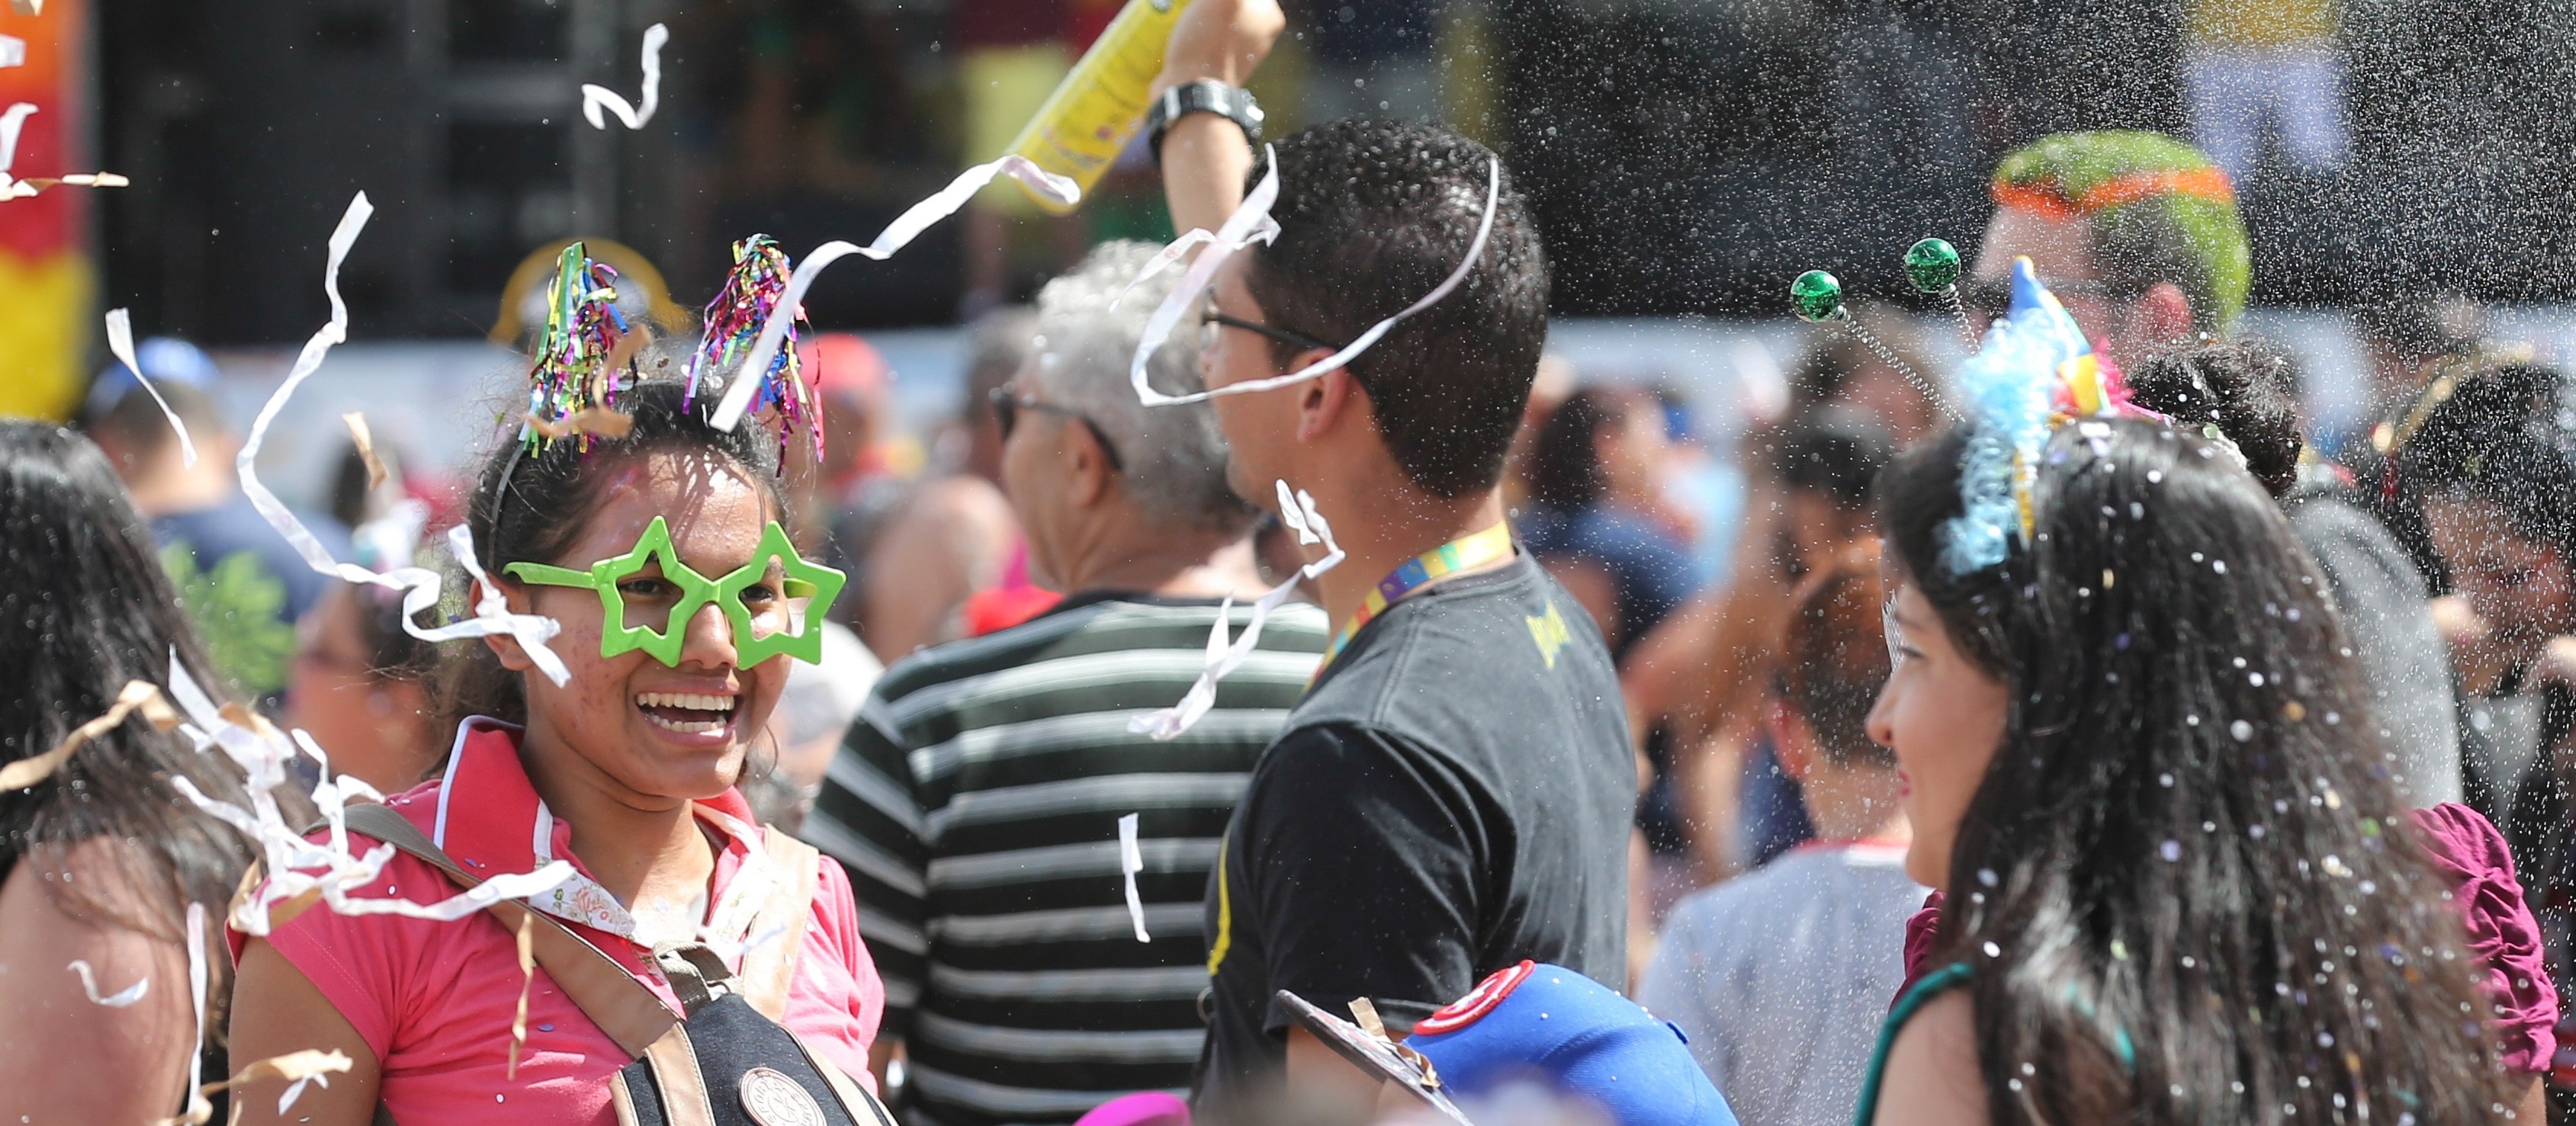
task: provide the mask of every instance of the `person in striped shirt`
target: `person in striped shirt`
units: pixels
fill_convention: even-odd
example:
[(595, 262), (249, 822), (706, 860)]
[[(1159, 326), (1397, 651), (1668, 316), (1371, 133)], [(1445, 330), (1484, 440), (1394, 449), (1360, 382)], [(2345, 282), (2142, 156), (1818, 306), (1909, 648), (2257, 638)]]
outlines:
[[(1208, 634), (1220, 613), (1238, 635), (1259, 585), (1246, 535), (1255, 513), (1227, 488), (1225, 447), (1206, 405), (1144, 409), (1127, 383), (1128, 362), (1176, 270), (1119, 297), (1155, 251), (1143, 243), (1109, 243), (1041, 292), (1038, 351), (994, 399), (1005, 434), (1002, 480), (1027, 533), (1033, 576), (1068, 597), (1052, 611), (1010, 630), (920, 651), (888, 668), (836, 756), (803, 836), (848, 867), (889, 1000), (881, 1044), (901, 1038), (908, 1058), (901, 1112), (916, 1126), (1069, 1122), (1100, 1102), (1131, 1091), (1186, 1089), (1204, 1032), (1197, 999), (1207, 983), (1201, 904), (1228, 820), (1254, 762), (1303, 691), (1326, 641), (1326, 622), (1314, 606), (1290, 605), (1268, 618), (1257, 652), (1219, 685), (1213, 711), (1177, 739), (1159, 742), (1129, 731), (1129, 719), (1180, 700), (1204, 665)], [(1148, 375), (1167, 393), (1196, 391), (1199, 325), (1186, 323), (1152, 357)], [(1139, 814), (1141, 920), (1131, 917), (1120, 860), (1119, 817)]]

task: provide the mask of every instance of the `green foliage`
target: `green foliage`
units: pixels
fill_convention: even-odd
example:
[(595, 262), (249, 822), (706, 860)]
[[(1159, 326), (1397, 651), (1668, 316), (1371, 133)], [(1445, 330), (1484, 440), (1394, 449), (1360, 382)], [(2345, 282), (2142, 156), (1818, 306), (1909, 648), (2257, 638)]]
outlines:
[(159, 557), (195, 623), (214, 666), (245, 694), (264, 695), (279, 691), (287, 684), (287, 666), (298, 646), (295, 627), (285, 614), (287, 591), (284, 582), (270, 572), (256, 553), (239, 552), (219, 560), (211, 571), (201, 571), (192, 551), (184, 542), (164, 546)]

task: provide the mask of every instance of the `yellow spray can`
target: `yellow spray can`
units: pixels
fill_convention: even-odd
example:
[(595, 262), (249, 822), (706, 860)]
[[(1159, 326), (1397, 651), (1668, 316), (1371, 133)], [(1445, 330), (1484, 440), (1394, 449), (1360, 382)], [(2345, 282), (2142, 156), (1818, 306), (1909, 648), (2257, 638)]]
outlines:
[[(1008, 152), (1027, 158), (1044, 169), (1074, 179), (1086, 197), (1139, 129), (1147, 104), (1149, 86), (1161, 70), (1172, 28), (1190, 0), (1128, 0), (1011, 145)], [(1043, 210), (1061, 215), (1072, 209), (1031, 193), (1031, 197)]]

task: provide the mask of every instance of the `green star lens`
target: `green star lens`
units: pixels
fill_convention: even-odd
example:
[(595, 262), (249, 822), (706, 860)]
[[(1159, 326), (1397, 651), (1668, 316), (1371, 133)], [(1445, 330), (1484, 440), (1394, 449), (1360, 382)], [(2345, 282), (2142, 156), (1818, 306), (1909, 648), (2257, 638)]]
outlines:
[[(769, 521), (749, 563), (713, 581), (679, 561), (664, 518), (656, 516), (631, 551), (579, 570), (529, 562), (509, 563), (503, 572), (533, 584), (592, 589), (603, 607), (601, 652), (604, 659), (639, 649), (668, 666), (678, 665), (689, 621), (706, 605), (716, 604), (732, 628), (737, 667), (749, 667), (783, 653), (816, 664), (820, 659), (822, 624), (847, 579), (840, 571), (803, 560), (778, 522)], [(659, 581), (672, 589), (629, 607), (627, 587), (648, 565), (658, 565)]]

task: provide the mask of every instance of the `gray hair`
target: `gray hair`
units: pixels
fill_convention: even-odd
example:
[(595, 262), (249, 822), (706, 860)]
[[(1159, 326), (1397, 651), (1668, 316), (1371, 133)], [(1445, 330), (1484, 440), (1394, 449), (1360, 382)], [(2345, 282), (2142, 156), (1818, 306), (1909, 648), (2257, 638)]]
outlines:
[[(1124, 487), (1146, 518), (1168, 528), (1236, 532), (1249, 525), (1255, 511), (1229, 489), (1226, 478), (1228, 452), (1212, 411), (1205, 402), (1148, 408), (1140, 402), (1130, 381), (1130, 365), (1149, 317), (1175, 286), (1182, 271), (1175, 267), (1128, 289), (1159, 248), (1139, 241), (1114, 241), (1097, 246), (1076, 268), (1048, 283), (1038, 295), (1037, 362), (1023, 370), (1024, 392), (1080, 413), (1099, 427), (1123, 464)], [(1167, 394), (1192, 393), (1204, 387), (1198, 361), (1202, 325), (1190, 315), (1147, 362), (1148, 382)]]

